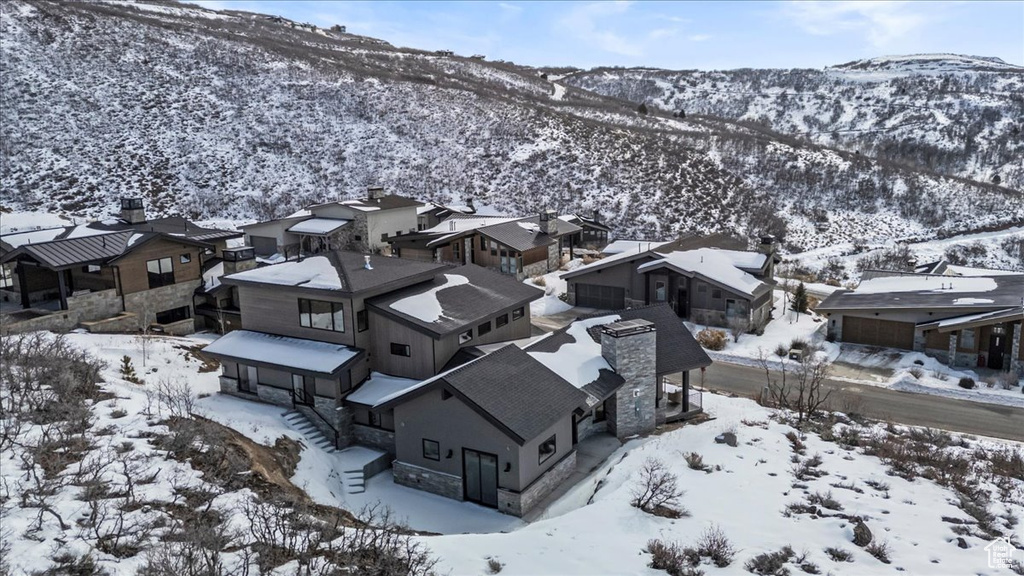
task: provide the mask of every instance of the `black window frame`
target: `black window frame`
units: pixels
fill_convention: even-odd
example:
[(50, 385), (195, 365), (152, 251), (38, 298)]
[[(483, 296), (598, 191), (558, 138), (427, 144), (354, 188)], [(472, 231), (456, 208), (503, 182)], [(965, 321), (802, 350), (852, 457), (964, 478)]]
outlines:
[(473, 330), (472, 328), (459, 334), (458, 339), (459, 337), (459, 344), (463, 344), (472, 340), (473, 340)]
[[(668, 291), (668, 282), (663, 280), (656, 280), (654, 288), (655, 302), (663, 302), (667, 301)], [(663, 291), (660, 297), (658, 291), (660, 286)]]
[[(345, 315), (343, 303), (303, 298), (298, 298), (299, 318), (299, 325), (304, 328), (339, 333), (345, 333)], [(324, 314), (326, 312), (314, 312), (314, 304), (319, 305), (327, 305), (329, 309), (328, 315), (331, 321), (331, 327), (314, 326), (314, 315)], [(340, 312), (341, 317), (340, 328), (337, 316)]]
[(187, 305), (158, 312), (155, 315), (155, 320), (157, 324), (168, 324), (184, 320), (191, 318), (191, 307)]
[(481, 251), (484, 252), (488, 251), (487, 250), (487, 238), (481, 234), (480, 238), (480, 242), (479, 246)]
[(182, 264), (186, 264), (191, 263), (192, 259), (192, 257), (191, 253), (184, 253), (179, 256), (179, 262)]
[[(551, 437), (542, 442), (538, 446), (538, 465), (542, 464), (548, 460), (557, 453), (557, 434), (553, 434)], [(550, 443), (551, 448), (550, 452), (546, 453), (542, 450)]]
[[(427, 460), (440, 461), (440, 445), (438, 441), (424, 438), (422, 440), (422, 450), (423, 458)], [(436, 457), (432, 457), (428, 455), (428, 444), (432, 444), (436, 451)]]
[(411, 357), (411, 346), (408, 344), (404, 344), (392, 342), (391, 341), (390, 346), (391, 355), (399, 356), (404, 357)]
[(365, 309), (356, 312), (356, 318), (357, 332), (363, 332), (368, 330), (368, 311)]
[(509, 323), (509, 314), (505, 313), (495, 318), (495, 327), (498, 328), (505, 326)]
[(492, 328), (491, 321), (489, 320), (477, 326), (477, 337), (482, 336), (490, 332)]
[(525, 315), (525, 307), (521, 307), (512, 311), (512, 321), (514, 321), (523, 318)]
[[(173, 261), (172, 257), (163, 257), (147, 261), (146, 265), (149, 285), (149, 289), (153, 289), (175, 284), (174, 278)], [(153, 272), (151, 268), (152, 263), (156, 265), (157, 272)], [(166, 271), (164, 265), (166, 262)]]
[(722, 299), (723, 295), (723, 293), (721, 289), (716, 288), (711, 291), (711, 298), (714, 299)]

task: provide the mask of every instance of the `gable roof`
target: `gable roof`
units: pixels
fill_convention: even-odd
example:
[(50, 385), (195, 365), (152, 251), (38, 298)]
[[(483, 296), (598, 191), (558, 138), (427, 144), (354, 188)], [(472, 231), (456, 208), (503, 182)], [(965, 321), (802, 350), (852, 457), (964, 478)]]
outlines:
[(387, 316), (397, 318), (419, 330), (435, 336), (444, 336), (467, 328), (471, 328), (505, 310), (526, 304), (543, 296), (543, 291), (507, 276), (470, 263), (462, 266), (447, 269), (435, 275), (433, 281), (405, 288), (368, 300), (367, 305)]
[(201, 227), (181, 216), (169, 216), (132, 224), (119, 218), (90, 223), (84, 226), (98, 230), (109, 231), (116, 231), (133, 230), (141, 233), (152, 232), (204, 242), (208, 242), (221, 239), (239, 238), (243, 236), (244, 232)]
[[(683, 322), (666, 302), (651, 305), (631, 308), (614, 312), (622, 321), (642, 319), (654, 323), (656, 331), (656, 373), (660, 375), (677, 373), (711, 365), (712, 360), (686, 327)], [(593, 326), (588, 331), (595, 342), (600, 342), (600, 326)]]
[(763, 264), (765, 256), (759, 253), (741, 252), (711, 248), (699, 248), (694, 250), (670, 252), (658, 260), (640, 265), (637, 270), (644, 273), (663, 268), (668, 268), (687, 277), (700, 276), (701, 278), (740, 294), (755, 297), (771, 290), (771, 286), (741, 269), (754, 262), (754, 256), (758, 256)]
[(540, 215), (517, 218), (508, 217), (454, 214), (434, 227), (414, 233), (417, 237), (428, 237), (433, 239), (427, 242), (427, 246), (432, 246), (458, 238), (471, 235), (477, 232), (517, 251), (525, 251), (530, 249), (553, 244), (558, 237), (580, 231), (581, 227), (559, 218), (555, 219), (556, 233), (551, 236), (540, 231)]
[(385, 288), (391, 286), (398, 288), (430, 279), (434, 273), (448, 267), (444, 265), (391, 257), (375, 256), (370, 257), (371, 270), (365, 267), (365, 256), (358, 252), (336, 250), (306, 257), (301, 260), (283, 262), (226, 276), (222, 279), (223, 283), (238, 285), (277, 285), (322, 290), (329, 290), (347, 293), (356, 293)]
[(376, 406), (380, 408), (388, 408), (405, 402), (428, 391), (443, 386), (468, 406), (497, 427), (521, 446), (533, 439), (573, 412), (586, 406), (587, 395), (571, 385), (515, 345), (509, 345), (427, 381), (423, 385)]
[(819, 312), (843, 310), (908, 309), (963, 309), (968, 311), (993, 310), (1020, 306), (1024, 291), (1024, 274), (962, 277), (935, 275), (908, 274), (903, 276), (885, 276), (862, 281), (856, 290), (836, 290), (816, 308)]
[(24, 255), (49, 268), (58, 270), (81, 265), (106, 263), (114, 261), (128, 254), (144, 244), (160, 239), (203, 247), (211, 247), (204, 242), (184, 237), (176, 237), (160, 233), (140, 233), (128, 230), (124, 231), (97, 233), (30, 244), (26, 243), (15, 249), (4, 254), (0, 261), (7, 262)]
[(343, 345), (313, 340), (282, 336), (245, 330), (234, 330), (222, 336), (204, 348), (202, 352), (217, 357), (230, 359), (250, 364), (281, 367), (307, 372), (326, 374), (333, 374), (361, 354), (361, 350)]
[(953, 331), (968, 328), (1024, 319), (1024, 306), (1017, 307), (966, 315), (919, 323), (916, 328), (927, 329), (937, 329), (940, 333)]
[(424, 205), (423, 203), (414, 199), (398, 195), (391, 194), (378, 198), (370, 198), (341, 200), (317, 204), (309, 206), (308, 209), (315, 211), (316, 208), (334, 205), (339, 205), (346, 206), (361, 211), (367, 211), (388, 210), (400, 208), (419, 207)]

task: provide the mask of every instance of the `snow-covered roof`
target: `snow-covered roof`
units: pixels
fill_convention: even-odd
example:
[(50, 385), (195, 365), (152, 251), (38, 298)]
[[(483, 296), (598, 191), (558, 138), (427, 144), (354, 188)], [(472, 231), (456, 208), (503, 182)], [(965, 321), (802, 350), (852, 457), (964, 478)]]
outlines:
[(220, 280), (224, 273), (224, 262), (219, 262), (203, 273), (203, 285), (204, 291), (208, 292), (220, 285)]
[(17, 248), (24, 245), (51, 241), (55, 239), (66, 230), (62, 227), (60, 228), (53, 228), (14, 233), (3, 235), (0, 239), (13, 248)]
[(641, 272), (668, 265), (682, 272), (697, 274), (707, 279), (724, 286), (741, 294), (752, 296), (766, 286), (763, 282), (752, 275), (738, 268), (732, 251), (723, 250), (712, 248), (702, 248), (694, 250), (672, 252), (663, 256), (660, 260), (643, 264), (637, 268)]
[(619, 320), (621, 316), (614, 314), (581, 320), (572, 323), (566, 332), (575, 342), (563, 344), (555, 352), (541, 352), (528, 350), (528, 354), (556, 374), (577, 388), (581, 388), (600, 378), (600, 369), (613, 371), (603, 356), (600, 343), (594, 341), (587, 331), (590, 327), (607, 324)]
[(443, 308), (437, 297), (438, 292), (453, 287), (468, 284), (469, 280), (465, 276), (454, 274), (444, 274), (445, 283), (434, 287), (424, 292), (406, 297), (391, 303), (389, 307), (396, 311), (416, 318), (424, 322), (433, 323), (441, 319), (444, 314)]
[(218, 339), (203, 349), (204, 353), (229, 357), (258, 364), (267, 364), (306, 371), (328, 374), (333, 373), (359, 354), (359, 350), (342, 345), (318, 341), (280, 336), (244, 330), (235, 330)]
[(375, 406), (386, 399), (398, 396), (418, 387), (422, 381), (418, 380), (398, 377), (376, 372), (372, 372), (370, 377), (352, 393), (345, 397), (345, 401), (370, 406)]
[[(624, 262), (641, 255), (648, 254), (652, 257), (661, 258), (661, 254), (655, 253), (644, 248), (644, 250), (628, 250), (608, 255), (600, 259), (585, 265), (579, 266), (561, 275), (561, 279), (567, 279), (587, 274), (595, 270), (605, 268), (613, 265), (619, 262)], [(659, 243), (652, 243), (652, 246), (657, 247)]]
[(1017, 307), (993, 311), (988, 311), (980, 313), (942, 319), (937, 321), (919, 323), (916, 327), (927, 329), (937, 328), (941, 332), (947, 332), (962, 327), (966, 328), (972, 325), (979, 325), (999, 323), (1000, 321), (1009, 320), (1024, 319), (1024, 308), (1017, 306)]
[(763, 267), (767, 258), (765, 254), (757, 252), (719, 249), (714, 249), (720, 254), (730, 259), (735, 267), (746, 269), (759, 269)]
[(311, 218), (300, 222), (286, 229), (290, 232), (298, 234), (317, 235), (326, 235), (331, 234), (348, 224), (351, 220), (343, 219), (319, 218)]
[(954, 278), (942, 276), (906, 275), (875, 278), (861, 282), (854, 292), (861, 294), (873, 294), (903, 292), (925, 292), (954, 294), (967, 293), (987, 292), (995, 290), (998, 285), (994, 279), (985, 277), (964, 277)]
[(515, 220), (518, 218), (495, 216), (474, 216), (470, 217), (454, 217), (447, 219), (432, 227), (421, 231), (421, 233), (430, 234), (446, 234), (456, 232), (461, 232), (479, 229), (479, 228), (496, 224)]
[(227, 276), (228, 279), (280, 285), (331, 290), (343, 290), (343, 284), (338, 272), (326, 256), (312, 256), (299, 261), (291, 261), (241, 272)]
[(602, 254), (609, 255), (619, 254), (627, 252), (638, 253), (655, 249), (668, 243), (669, 242), (637, 240), (617, 240), (610, 243), (602, 250)]
[(907, 274), (909, 275), (880, 277), (862, 281), (856, 290), (837, 290), (822, 302), (817, 309), (821, 311), (856, 309), (860, 310), (881, 309), (909, 309), (978, 308), (992, 310), (1021, 305), (1021, 300), (1024, 295), (1024, 275), (1005, 275), (986, 277), (934, 276)]

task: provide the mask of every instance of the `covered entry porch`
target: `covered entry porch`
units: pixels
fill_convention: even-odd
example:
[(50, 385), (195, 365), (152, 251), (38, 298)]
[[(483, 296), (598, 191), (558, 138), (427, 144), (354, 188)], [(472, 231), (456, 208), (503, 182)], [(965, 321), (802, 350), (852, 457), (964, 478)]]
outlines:
[[(702, 413), (703, 387), (695, 387), (691, 385), (690, 370), (677, 373), (658, 376), (658, 386), (656, 402), (656, 408), (657, 424), (663, 424), (687, 420), (693, 418)], [(699, 374), (702, 379), (704, 369), (701, 367)]]
[(953, 367), (976, 368), (1024, 373), (1024, 342), (1022, 336), (1022, 326), (1024, 322), (1024, 306), (1008, 309), (969, 315), (918, 324), (915, 348), (943, 360)]

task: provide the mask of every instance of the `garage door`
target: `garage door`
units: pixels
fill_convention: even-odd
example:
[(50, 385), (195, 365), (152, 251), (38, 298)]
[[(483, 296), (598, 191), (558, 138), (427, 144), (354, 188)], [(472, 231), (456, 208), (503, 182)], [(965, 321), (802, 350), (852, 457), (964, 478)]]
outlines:
[(274, 237), (270, 237), (250, 236), (251, 247), (253, 246), (255, 254), (262, 256), (269, 256), (277, 252), (277, 243)]
[(878, 319), (844, 316), (842, 340), (846, 342), (868, 345), (897, 348), (913, 350), (915, 324), (911, 323), (891, 321)]
[(607, 310), (617, 310), (625, 308), (624, 301), (625, 288), (586, 284), (576, 284), (576, 306), (596, 308)]

